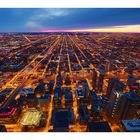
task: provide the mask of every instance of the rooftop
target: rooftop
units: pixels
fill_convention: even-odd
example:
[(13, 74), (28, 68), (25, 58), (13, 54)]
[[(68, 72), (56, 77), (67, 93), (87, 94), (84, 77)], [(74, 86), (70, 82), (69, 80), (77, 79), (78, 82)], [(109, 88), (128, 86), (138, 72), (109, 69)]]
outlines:
[(40, 122), (42, 114), (42, 111), (34, 110), (27, 110), (24, 114), (21, 120), (20, 121), (21, 124), (25, 126), (38, 126)]
[(126, 131), (140, 131), (140, 119), (136, 119), (138, 120), (122, 120), (122, 124), (125, 128)]

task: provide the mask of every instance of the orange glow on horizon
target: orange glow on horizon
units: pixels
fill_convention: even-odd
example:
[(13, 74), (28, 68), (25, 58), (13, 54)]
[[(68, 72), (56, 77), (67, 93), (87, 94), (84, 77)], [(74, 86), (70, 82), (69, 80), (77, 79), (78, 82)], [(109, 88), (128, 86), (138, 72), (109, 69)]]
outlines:
[(42, 32), (124, 32), (129, 33), (133, 32), (136, 33), (140, 33), (140, 25), (124, 25), (122, 26), (114, 26), (103, 28), (93, 28), (83, 29), (79, 29), (65, 30), (44, 30), (46, 29), (39, 31)]

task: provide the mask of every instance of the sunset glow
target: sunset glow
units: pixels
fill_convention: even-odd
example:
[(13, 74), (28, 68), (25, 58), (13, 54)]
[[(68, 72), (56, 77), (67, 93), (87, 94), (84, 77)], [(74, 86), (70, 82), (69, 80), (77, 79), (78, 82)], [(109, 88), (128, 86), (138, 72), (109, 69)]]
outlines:
[(130, 32), (140, 33), (140, 25), (125, 25), (123, 26), (114, 26), (106, 28), (98, 28), (88, 29), (74, 30), (70, 30), (73, 32), (128, 32), (132, 33)]
[(45, 30), (41, 30), (38, 32), (124, 32), (129, 33), (133, 32), (136, 33), (140, 33), (140, 25), (124, 25), (122, 26), (116, 26), (101, 28), (94, 28), (80, 29), (65, 30), (60, 30), (62, 29), (58, 30), (54, 30), (52, 29), (53, 30), (49, 30), (43, 29)]

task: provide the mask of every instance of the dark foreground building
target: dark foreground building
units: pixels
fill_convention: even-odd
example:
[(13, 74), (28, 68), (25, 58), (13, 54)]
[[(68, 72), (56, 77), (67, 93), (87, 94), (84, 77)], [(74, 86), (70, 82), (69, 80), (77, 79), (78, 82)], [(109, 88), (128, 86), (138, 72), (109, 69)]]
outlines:
[(111, 128), (110, 127), (108, 122), (89, 122), (87, 126), (87, 131), (90, 132), (112, 132)]
[(137, 117), (137, 113), (140, 108), (140, 96), (133, 92), (129, 92), (125, 93), (121, 100), (120, 116), (120, 118), (121, 120), (126, 119), (124, 120), (129, 119), (136, 119)]

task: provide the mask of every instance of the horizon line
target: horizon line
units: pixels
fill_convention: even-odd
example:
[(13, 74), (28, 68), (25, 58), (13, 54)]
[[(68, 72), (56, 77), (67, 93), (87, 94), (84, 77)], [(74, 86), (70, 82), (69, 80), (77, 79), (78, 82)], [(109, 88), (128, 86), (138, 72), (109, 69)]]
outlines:
[(97, 28), (89, 28), (73, 29), (44, 29), (46, 28), (42, 29), (35, 30), (25, 31), (6, 31), (0, 32), (1, 33), (13, 33), (17, 32), (15, 33), (21, 32), (19, 33), (24, 32), (37, 32), (44, 33), (42, 32), (46, 33), (44, 32), (49, 33), (57, 33), (59, 32), (64, 33), (68, 32), (73, 33), (71, 32), (76, 33), (84, 33), (82, 32), (86, 33), (84, 32), (89, 33), (140, 33), (140, 24), (136, 24), (134, 25), (126, 25), (116, 26), (112, 26)]

